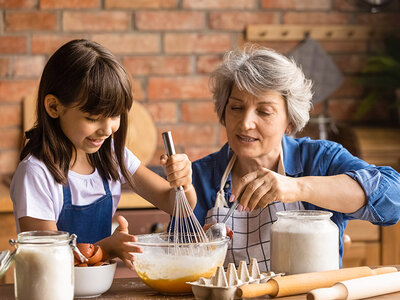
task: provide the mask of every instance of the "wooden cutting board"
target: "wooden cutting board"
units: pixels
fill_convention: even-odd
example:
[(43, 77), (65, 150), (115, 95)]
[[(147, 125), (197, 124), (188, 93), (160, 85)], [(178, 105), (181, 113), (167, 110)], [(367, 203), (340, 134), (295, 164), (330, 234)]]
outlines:
[[(132, 108), (129, 113), (128, 120), (128, 133), (126, 146), (140, 159), (143, 164), (147, 165), (153, 157), (157, 144), (157, 131), (153, 119), (145, 107), (138, 102), (134, 102)], [(32, 128), (36, 119), (36, 94), (25, 96), (23, 103), (23, 128), (24, 132)]]

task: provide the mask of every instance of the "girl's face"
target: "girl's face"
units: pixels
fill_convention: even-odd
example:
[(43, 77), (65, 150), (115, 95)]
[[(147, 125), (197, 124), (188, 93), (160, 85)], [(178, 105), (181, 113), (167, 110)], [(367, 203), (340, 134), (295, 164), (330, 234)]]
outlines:
[(120, 117), (112, 117), (104, 118), (100, 116), (94, 116), (87, 113), (83, 112), (77, 107), (68, 108), (64, 107), (59, 117), (60, 125), (64, 133), (73, 144), (77, 150), (77, 155), (84, 155), (98, 151), (104, 141), (117, 131), (120, 125)]
[(282, 137), (286, 130), (291, 128), (287, 114), (286, 103), (281, 94), (276, 91), (268, 91), (258, 98), (245, 91), (241, 91), (234, 85), (226, 107), (225, 114), (225, 125), (229, 144), (238, 157), (254, 159), (273, 157), (280, 153)]

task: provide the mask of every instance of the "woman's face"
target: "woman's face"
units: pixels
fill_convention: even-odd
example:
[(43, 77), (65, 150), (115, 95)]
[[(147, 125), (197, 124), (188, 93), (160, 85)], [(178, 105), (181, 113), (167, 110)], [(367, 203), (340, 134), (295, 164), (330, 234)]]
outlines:
[(73, 107), (71, 108), (64, 108), (60, 116), (60, 126), (64, 133), (77, 149), (78, 155), (86, 155), (86, 153), (94, 153), (99, 150), (104, 141), (117, 131), (120, 125), (120, 117), (110, 118), (104, 118), (100, 116), (94, 116), (83, 112), (77, 107)]
[(258, 98), (245, 91), (241, 91), (234, 85), (225, 110), (225, 125), (229, 144), (238, 157), (254, 159), (275, 156), (280, 153), (282, 137), (286, 130), (291, 128), (287, 114), (286, 102), (278, 91), (268, 91)]

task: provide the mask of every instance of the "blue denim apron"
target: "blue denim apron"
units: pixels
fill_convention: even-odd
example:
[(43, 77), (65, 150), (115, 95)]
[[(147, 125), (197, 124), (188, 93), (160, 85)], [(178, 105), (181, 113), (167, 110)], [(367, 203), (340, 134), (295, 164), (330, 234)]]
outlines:
[(63, 187), (63, 205), (57, 224), (58, 230), (69, 232), (71, 234), (77, 234), (77, 243), (94, 243), (111, 235), (112, 219), (113, 201), (109, 186), (107, 179), (103, 178), (103, 183), (106, 194), (91, 204), (82, 206), (72, 205), (71, 198), (71, 191), (69, 185)]

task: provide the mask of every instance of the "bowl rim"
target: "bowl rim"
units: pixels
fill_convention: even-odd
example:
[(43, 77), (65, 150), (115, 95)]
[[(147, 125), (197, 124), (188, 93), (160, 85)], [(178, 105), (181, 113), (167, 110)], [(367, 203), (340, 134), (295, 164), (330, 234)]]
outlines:
[[(135, 246), (152, 247), (172, 247), (176, 246), (183, 247), (193, 245), (195, 244), (205, 246), (218, 246), (226, 244), (230, 241), (230, 238), (227, 236), (223, 238), (222, 239), (213, 241), (196, 243), (176, 243), (178, 244), (170, 243), (164, 243), (146, 242), (142, 242), (138, 241), (134, 242), (129, 242), (130, 244)], [(159, 236), (168, 236), (168, 233), (163, 232), (165, 233), (155, 233), (149, 234), (135, 235), (135, 237), (140, 238), (140, 237)]]

